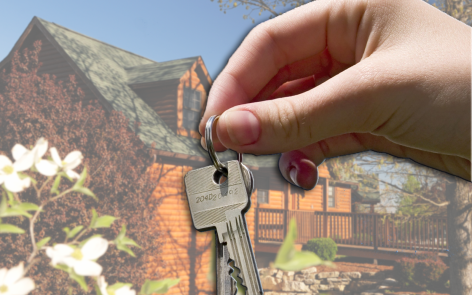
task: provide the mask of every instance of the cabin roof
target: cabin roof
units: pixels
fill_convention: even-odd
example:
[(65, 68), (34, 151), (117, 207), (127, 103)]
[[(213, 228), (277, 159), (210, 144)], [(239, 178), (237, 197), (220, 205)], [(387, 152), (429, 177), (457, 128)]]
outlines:
[(191, 57), (187, 58), (156, 63), (141, 65), (129, 68), (126, 69), (128, 76), (128, 84), (138, 84), (170, 80), (176, 79), (180, 79), (191, 67), (198, 59), (200, 57)]
[[(134, 126), (134, 122), (140, 122), (140, 126), (136, 133), (149, 148), (154, 144), (154, 150), (166, 152), (170, 155), (177, 156), (197, 157), (205, 159), (209, 158), (206, 152), (201, 146), (199, 140), (174, 133), (151, 107), (145, 102), (131, 89), (130, 85), (180, 78), (200, 57), (193, 57), (163, 62), (157, 62), (84, 35), (35, 16), (8, 56), (0, 63), (0, 67), (11, 58), (13, 52), (19, 49), (26, 37), (30, 33), (33, 26), (37, 26), (46, 37), (60, 52), (82, 78), (87, 81), (87, 84), (107, 108), (122, 112), (130, 120), (130, 126)], [(246, 164), (256, 167), (278, 167), (278, 155), (258, 156), (248, 155), (243, 158)], [(228, 151), (218, 154), (222, 160), (236, 159), (234, 151)]]

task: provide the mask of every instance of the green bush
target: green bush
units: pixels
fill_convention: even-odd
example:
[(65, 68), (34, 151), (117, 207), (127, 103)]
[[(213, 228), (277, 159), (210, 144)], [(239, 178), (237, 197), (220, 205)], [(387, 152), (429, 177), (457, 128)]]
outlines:
[(423, 288), (429, 288), (444, 285), (448, 277), (446, 264), (435, 254), (422, 253), (410, 258), (405, 257), (396, 261), (394, 265), (394, 272), (397, 279), (403, 286), (414, 285)]
[(303, 245), (302, 250), (306, 250), (314, 252), (317, 255), (323, 260), (334, 261), (338, 249), (336, 243), (330, 238), (315, 238), (308, 241), (307, 244)]
[(403, 257), (395, 262), (394, 267), (394, 274), (398, 281), (404, 286), (408, 286), (414, 284), (414, 279), (415, 267), (417, 260), (418, 259), (407, 258), (409, 257)]
[(415, 280), (417, 285), (423, 288), (432, 287), (438, 284), (441, 285), (440, 279), (443, 277), (443, 274), (447, 268), (446, 264), (440, 259), (435, 260), (429, 259), (425, 259), (427, 260), (422, 260), (418, 261), (415, 267)]

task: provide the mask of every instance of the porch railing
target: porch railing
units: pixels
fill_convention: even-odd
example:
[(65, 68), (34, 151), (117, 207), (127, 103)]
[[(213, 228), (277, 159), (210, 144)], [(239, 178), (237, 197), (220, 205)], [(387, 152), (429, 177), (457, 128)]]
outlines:
[(277, 209), (256, 208), (255, 214), (256, 228), (256, 242), (282, 242), (286, 234), (289, 221), (294, 217), (297, 223), (297, 243), (305, 243), (312, 238), (321, 237), (331, 237), (338, 245), (354, 245), (372, 249), (387, 248), (395, 250), (444, 251), (448, 250), (447, 239), (447, 223), (445, 217), (434, 217), (414, 218), (396, 217), (392, 215), (353, 213), (320, 212)]

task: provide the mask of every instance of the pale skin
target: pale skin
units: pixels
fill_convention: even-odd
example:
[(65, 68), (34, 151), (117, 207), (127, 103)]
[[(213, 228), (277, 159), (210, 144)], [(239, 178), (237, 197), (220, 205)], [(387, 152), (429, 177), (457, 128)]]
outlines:
[(411, 160), (471, 181), (471, 28), (420, 0), (317, 0), (259, 25), (251, 31), (233, 55), (212, 86), (204, 115), (199, 127), (203, 135), (206, 120), (213, 115), (220, 115), (216, 128), (215, 147), (218, 152), (227, 148), (243, 153), (258, 154), (282, 153), (279, 165), (282, 175), (289, 181), (307, 189), (313, 188), (317, 180), (317, 166), (328, 158), (372, 150)]

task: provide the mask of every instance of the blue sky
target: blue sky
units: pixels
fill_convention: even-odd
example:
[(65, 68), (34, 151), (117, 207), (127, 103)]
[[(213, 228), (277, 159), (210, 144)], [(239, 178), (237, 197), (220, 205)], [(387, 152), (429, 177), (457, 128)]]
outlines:
[[(46, 1), (2, 1), (1, 5), (2, 15), (0, 19), (0, 61), (6, 56), (34, 16), (38, 17), (132, 52), (157, 61), (163, 61), (201, 55), (213, 79), (222, 70), (228, 59), (251, 29), (256, 25), (249, 20), (243, 20), (245, 9), (239, 8), (229, 11), (225, 14), (219, 10), (218, 3), (207, 0), (174, 0), (164, 1), (160, 0), (116, 1), (103, 0), (99, 1), (57, 1), (50, 0)], [(260, 17), (255, 13), (256, 21), (261, 22), (268, 19), (269, 14), (264, 14)]]

